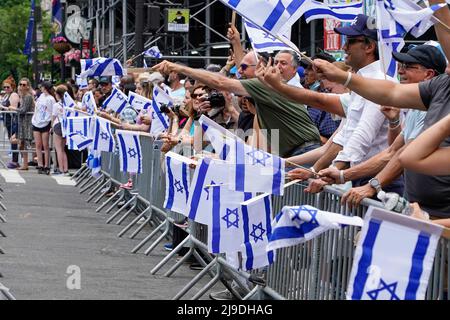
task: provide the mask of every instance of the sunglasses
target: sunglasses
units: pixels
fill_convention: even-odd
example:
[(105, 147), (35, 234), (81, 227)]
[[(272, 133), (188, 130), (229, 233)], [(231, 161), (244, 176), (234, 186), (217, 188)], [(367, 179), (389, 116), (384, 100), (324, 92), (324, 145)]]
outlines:
[(256, 64), (249, 64), (251, 65), (243, 63), (240, 65), (240, 68), (243, 70), (241, 71), (245, 71), (248, 67), (256, 67)]
[(12, 88), (8, 86), (4, 86), (3, 89), (10, 89)]
[(197, 94), (193, 93), (191, 96), (192, 99), (196, 99), (201, 97), (206, 93)]
[(24, 87), (29, 85), (26, 83), (20, 83), (19, 86)]

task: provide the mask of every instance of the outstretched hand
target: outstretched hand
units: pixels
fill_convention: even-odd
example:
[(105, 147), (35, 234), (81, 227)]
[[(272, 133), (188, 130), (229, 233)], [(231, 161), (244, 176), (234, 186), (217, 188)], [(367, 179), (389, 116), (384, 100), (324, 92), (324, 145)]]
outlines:
[(157, 71), (164, 75), (164, 74), (167, 75), (171, 72), (174, 71), (178, 73), (180, 72), (179, 67), (180, 69), (180, 65), (164, 60), (164, 61), (152, 67), (152, 68), (153, 71)]
[(319, 59), (315, 59), (313, 62), (313, 68), (316, 72), (320, 80), (324, 80), (323, 79), (338, 83), (345, 83), (345, 82), (347, 78), (347, 72), (340, 69), (335, 66), (331, 63), (327, 61)]

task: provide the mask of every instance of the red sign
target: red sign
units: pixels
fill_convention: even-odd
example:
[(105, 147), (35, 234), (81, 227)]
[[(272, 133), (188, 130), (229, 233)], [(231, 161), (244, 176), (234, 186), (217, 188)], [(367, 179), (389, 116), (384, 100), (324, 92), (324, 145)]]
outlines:
[(327, 51), (341, 50), (341, 36), (338, 34), (334, 32), (334, 28), (342, 26), (340, 25), (342, 24), (338, 21), (333, 19), (324, 19), (324, 50)]

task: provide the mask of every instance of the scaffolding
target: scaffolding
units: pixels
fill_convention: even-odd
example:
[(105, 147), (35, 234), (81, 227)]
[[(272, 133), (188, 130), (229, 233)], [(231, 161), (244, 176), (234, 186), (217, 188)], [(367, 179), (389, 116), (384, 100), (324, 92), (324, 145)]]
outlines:
[[(76, 2), (80, 7), (82, 12), (88, 19), (91, 30), (91, 44), (95, 45), (97, 51), (96, 56), (113, 57), (125, 63), (128, 59), (141, 53), (156, 43), (164, 54), (164, 59), (173, 59), (182, 60), (195, 64), (197, 60), (204, 64), (208, 64), (214, 61), (227, 59), (227, 50), (220, 51), (221, 55), (212, 55), (214, 48), (221, 44), (224, 48), (228, 42), (225, 34), (226, 26), (225, 19), (220, 29), (214, 28), (212, 23), (214, 12), (222, 11), (222, 18), (231, 17), (231, 11), (224, 6), (217, 0), (183, 0), (175, 2), (168, 0), (155, 1), (135, 0), (80, 0)], [(163, 10), (167, 8), (186, 8), (190, 9), (191, 24), (196, 25), (202, 32), (176, 33), (166, 32), (163, 24), (156, 30), (150, 31), (145, 25), (144, 17), (148, 6), (157, 6), (161, 8), (160, 22), (163, 20)], [(242, 34), (242, 39), (245, 40), (245, 34)], [(137, 66), (143, 66), (141, 61)]]

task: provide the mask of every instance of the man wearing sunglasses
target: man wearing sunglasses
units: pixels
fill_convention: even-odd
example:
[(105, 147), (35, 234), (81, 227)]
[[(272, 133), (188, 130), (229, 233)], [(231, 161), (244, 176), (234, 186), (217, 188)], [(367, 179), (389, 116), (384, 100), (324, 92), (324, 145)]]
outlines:
[[(255, 52), (249, 52), (243, 57), (238, 70), (243, 80), (230, 79), (218, 74), (198, 69), (194, 69), (165, 61), (155, 66), (154, 70), (167, 74), (174, 71), (185, 75), (220, 91), (226, 90), (240, 96), (251, 97), (255, 101), (259, 124), (261, 129), (267, 130), (268, 134), (267, 140), (272, 153), (278, 153), (283, 157), (300, 154), (311, 150), (320, 146), (320, 139), (318, 131), (312, 122), (304, 105), (294, 103), (261, 82), (259, 79), (255, 78), (255, 74), (257, 62)], [(271, 136), (275, 133), (278, 129), (279, 141), (275, 141), (271, 144)]]
[[(380, 110), (380, 106), (353, 93), (338, 95), (332, 95), (312, 91), (293, 88), (282, 83), (279, 76), (277, 69), (273, 67), (263, 71), (264, 79), (279, 92), (294, 100), (322, 110), (346, 117), (346, 123), (333, 139), (333, 143), (319, 160), (313, 165), (312, 169), (317, 172), (331, 165), (340, 170), (345, 169), (365, 161), (384, 150), (388, 147), (387, 134), (388, 121)], [(377, 39), (377, 30), (368, 27), (368, 16), (359, 14), (350, 26), (335, 28), (335, 32), (345, 35), (347, 39), (343, 48), (345, 52), (345, 62), (356, 72), (364, 77), (386, 79), (379, 61)], [(302, 169), (294, 169), (289, 174), (291, 178), (307, 180), (315, 175)], [(313, 192), (319, 192), (328, 182), (321, 179), (315, 179), (306, 191)], [(357, 185), (361, 181), (354, 181)]]

